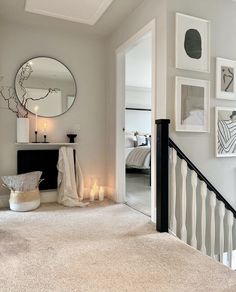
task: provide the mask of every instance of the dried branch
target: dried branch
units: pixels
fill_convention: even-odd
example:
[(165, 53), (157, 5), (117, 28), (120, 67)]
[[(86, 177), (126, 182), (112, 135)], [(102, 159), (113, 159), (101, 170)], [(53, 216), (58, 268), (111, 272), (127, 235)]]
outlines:
[[(48, 89), (46, 94), (44, 96), (36, 98), (31, 97), (27, 97), (27, 91), (25, 87), (24, 86), (24, 82), (27, 81), (33, 72), (31, 65), (27, 62), (26, 64), (21, 67), (19, 77), (18, 83), (22, 91), (22, 100), (21, 102), (17, 96), (15, 89), (12, 87), (8, 87), (4, 86), (0, 87), (0, 95), (7, 103), (8, 109), (15, 113), (17, 117), (28, 117), (28, 114), (27, 103), (29, 100), (36, 101), (42, 100), (48, 97), (50, 95), (49, 94), (57, 92), (60, 89), (54, 88), (55, 89), (50, 88)], [(0, 83), (3, 79), (3, 76), (0, 76)], [(7, 90), (8, 94), (6, 95), (3, 90)]]
[(26, 109), (27, 102), (30, 100), (35, 101), (36, 101), (44, 99), (47, 97), (48, 97), (48, 95), (52, 93), (56, 93), (58, 90), (56, 87), (55, 89), (49, 88), (47, 93), (43, 96), (38, 98), (29, 98), (31, 97), (25, 98), (23, 105)]

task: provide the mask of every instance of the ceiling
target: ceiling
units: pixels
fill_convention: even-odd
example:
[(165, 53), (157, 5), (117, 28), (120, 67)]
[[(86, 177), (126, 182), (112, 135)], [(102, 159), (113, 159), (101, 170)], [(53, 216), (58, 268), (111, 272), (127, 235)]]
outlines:
[(58, 18), (63, 19), (74, 22), (85, 23), (85, 24), (94, 25), (107, 9), (114, 0), (68, 0), (64, 1), (62, 0), (39, 0), (41, 1), (35, 0), (26, 0), (25, 6), (25, 10), (29, 12)]
[[(103, 37), (109, 36), (112, 32), (116, 30), (121, 23), (144, 1), (142, 0), (65, 0), (33, 0), (29, 1), (23, 0), (0, 0), (0, 22), (10, 22), (25, 25), (32, 27), (38, 27), (47, 29), (64, 30), (70, 31), (70, 33), (83, 33), (87, 35), (95, 35)], [(38, 9), (47, 10), (48, 14), (54, 14), (54, 17), (32, 13), (25, 11), (25, 5), (27, 10), (33, 10), (33, 7)], [(89, 23), (90, 24), (81, 23), (77, 23), (78, 20)], [(73, 22), (65, 19), (73, 18)], [(65, 9), (64, 3), (69, 6)], [(60, 14), (59, 16), (55, 17), (55, 14)], [(83, 12), (80, 10), (83, 5)], [(50, 5), (49, 3), (54, 3), (54, 5)], [(76, 23), (74, 17), (77, 18)], [(105, 6), (99, 6), (103, 4)], [(96, 23), (92, 25), (95, 21)]]

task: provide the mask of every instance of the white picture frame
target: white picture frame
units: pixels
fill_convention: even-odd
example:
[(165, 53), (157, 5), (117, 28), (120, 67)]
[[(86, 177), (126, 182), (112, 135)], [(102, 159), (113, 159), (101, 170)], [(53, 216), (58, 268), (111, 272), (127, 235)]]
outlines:
[[(180, 69), (210, 73), (210, 21), (203, 19), (179, 13), (176, 13), (176, 68)], [(195, 48), (193, 49), (194, 44)]]
[(216, 59), (216, 98), (219, 99), (232, 100), (236, 100), (236, 83), (235, 79), (236, 67), (236, 61), (231, 60), (218, 57)]
[(215, 145), (216, 157), (235, 157), (236, 155), (236, 108), (232, 107), (216, 107), (215, 110)]
[(182, 77), (177, 76), (175, 83), (175, 119), (176, 131), (189, 132), (210, 132), (210, 81), (206, 80), (194, 79)]

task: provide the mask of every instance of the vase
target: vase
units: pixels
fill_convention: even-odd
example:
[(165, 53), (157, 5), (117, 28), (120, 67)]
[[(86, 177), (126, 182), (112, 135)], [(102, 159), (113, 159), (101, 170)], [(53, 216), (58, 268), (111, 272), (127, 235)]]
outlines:
[(29, 143), (29, 118), (17, 118), (17, 143)]

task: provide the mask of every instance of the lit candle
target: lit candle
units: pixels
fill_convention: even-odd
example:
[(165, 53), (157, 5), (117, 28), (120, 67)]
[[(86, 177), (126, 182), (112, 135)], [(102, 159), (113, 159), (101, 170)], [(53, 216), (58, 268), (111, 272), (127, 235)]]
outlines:
[(44, 122), (44, 130), (43, 128), (44, 132), (45, 137), (47, 134), (47, 122)]
[(35, 132), (37, 132), (38, 124), (38, 111), (39, 107), (37, 106), (36, 105), (34, 109), (35, 113)]
[(95, 197), (95, 194), (94, 189), (91, 189), (90, 194), (90, 201), (94, 201)]
[(99, 201), (103, 201), (104, 199), (104, 187), (101, 186), (99, 189)]

